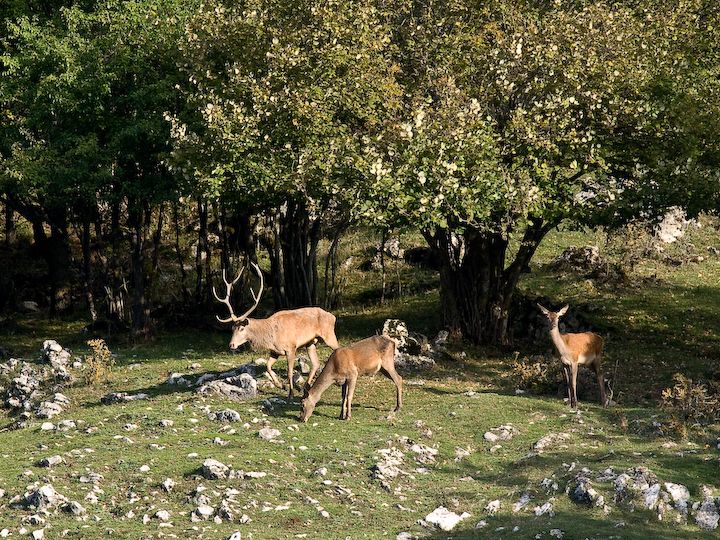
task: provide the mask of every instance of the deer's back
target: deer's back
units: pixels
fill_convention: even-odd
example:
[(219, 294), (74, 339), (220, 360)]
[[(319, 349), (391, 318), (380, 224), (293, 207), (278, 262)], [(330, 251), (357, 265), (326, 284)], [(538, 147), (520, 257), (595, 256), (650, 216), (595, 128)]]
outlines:
[(336, 370), (341, 373), (345, 373), (356, 368), (360, 374), (372, 374), (377, 372), (380, 368), (382, 364), (383, 358), (389, 355), (394, 355), (394, 342), (387, 338), (382, 336), (373, 336), (344, 347), (342, 347), (334, 351), (327, 363), (332, 361)]
[(267, 323), (273, 327), (277, 341), (287, 342), (286, 345), (299, 347), (306, 345), (324, 333), (326, 328), (334, 326), (335, 317), (321, 308), (312, 307), (279, 311), (266, 319)]
[(567, 347), (574, 357), (574, 360), (582, 363), (585, 361), (591, 361), (600, 356), (603, 350), (603, 338), (597, 334), (590, 332), (574, 333), (562, 334), (561, 336)]

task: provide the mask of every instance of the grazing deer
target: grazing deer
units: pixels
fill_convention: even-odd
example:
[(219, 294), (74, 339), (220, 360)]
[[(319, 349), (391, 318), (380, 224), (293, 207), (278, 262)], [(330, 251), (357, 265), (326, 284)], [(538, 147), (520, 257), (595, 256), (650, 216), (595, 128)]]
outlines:
[(279, 387), (284, 386), (272, 368), (279, 356), (286, 356), (288, 364), (288, 379), (289, 391), (288, 398), (292, 400), (293, 390), (293, 373), (297, 348), (307, 347), (311, 363), (311, 368), (306, 384), (306, 390), (320, 366), (316, 348), (319, 337), (333, 350), (339, 347), (334, 328), (336, 317), (318, 307), (311, 307), (280, 311), (265, 319), (254, 319), (248, 317), (258, 306), (264, 287), (263, 275), (257, 264), (251, 263), (260, 279), (260, 289), (257, 294), (250, 288), (255, 304), (240, 316), (235, 316), (230, 300), (232, 288), (242, 276), (242, 270), (232, 282), (228, 281), (223, 270), (223, 280), (226, 286), (226, 298), (220, 298), (213, 286), (213, 293), (216, 299), (227, 306), (231, 316), (224, 319), (218, 316), (218, 321), (233, 324), (233, 332), (229, 347), (234, 350), (249, 341), (254, 350), (268, 350), (271, 356), (267, 363), (267, 371), (274, 384)]
[(591, 332), (562, 334), (559, 330), (559, 320), (567, 311), (570, 306), (566, 305), (557, 312), (550, 311), (538, 303), (539, 308), (548, 319), (550, 324), (550, 335), (554, 344), (560, 355), (564, 374), (568, 389), (569, 400), (571, 408), (577, 408), (577, 397), (576, 388), (578, 365), (585, 365), (594, 369), (600, 389), (601, 403), (605, 408), (608, 404), (605, 390), (604, 379), (601, 369), (601, 359), (603, 351), (603, 338), (597, 334)]
[(358, 376), (363, 375), (373, 375), (380, 371), (395, 383), (397, 391), (395, 412), (399, 411), (402, 405), (402, 379), (395, 369), (394, 361), (395, 355), (395, 342), (384, 336), (374, 336), (362, 340), (349, 346), (337, 349), (332, 353), (319, 376), (308, 392), (302, 402), (301, 421), (307, 422), (321, 396), (328, 387), (334, 383), (342, 385), (342, 401), (340, 419), (350, 419), (353, 396)]

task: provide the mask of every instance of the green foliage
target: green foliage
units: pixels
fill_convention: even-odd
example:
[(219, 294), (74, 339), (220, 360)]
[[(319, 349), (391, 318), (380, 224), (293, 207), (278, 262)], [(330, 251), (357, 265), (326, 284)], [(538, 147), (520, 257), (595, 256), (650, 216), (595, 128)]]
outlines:
[(103, 339), (95, 339), (87, 341), (87, 345), (91, 348), (91, 353), (85, 357), (85, 368), (84, 372), (85, 384), (93, 386), (102, 383), (107, 383), (110, 379), (115, 362), (114, 357)]

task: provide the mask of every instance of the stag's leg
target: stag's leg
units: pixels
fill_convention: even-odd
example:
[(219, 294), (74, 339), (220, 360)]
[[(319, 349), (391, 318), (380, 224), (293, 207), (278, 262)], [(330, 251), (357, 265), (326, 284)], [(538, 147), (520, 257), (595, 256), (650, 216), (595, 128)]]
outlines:
[(311, 368), (304, 386), (305, 395), (308, 392), (312, 382), (320, 366), (320, 363), (317, 354), (317, 349), (315, 344), (310, 344), (307, 349), (311, 364)]
[(293, 394), (293, 374), (294, 370), (295, 358), (296, 350), (288, 351), (287, 350), (286, 354), (288, 366), (288, 377), (289, 387), (288, 400), (292, 400)]
[(283, 385), (282, 382), (275, 372), (273, 371), (272, 367), (277, 360), (279, 355), (272, 353), (270, 357), (267, 362), (266, 368), (267, 372), (275, 386), (282, 389)]
[(396, 387), (396, 406), (394, 412), (400, 411), (402, 404), (402, 389), (403, 381), (402, 377), (398, 374), (393, 366), (382, 367), (383, 374), (393, 381)]
[(345, 419), (349, 420), (351, 417), (352, 402), (358, 375), (355, 373), (348, 377), (346, 385), (348, 385), (346, 400), (346, 412)]
[(607, 407), (608, 403), (606, 395), (605, 383), (604, 378), (601, 367), (600, 359), (598, 358), (593, 364), (593, 368), (596, 374), (600, 390), (601, 403), (603, 407)]
[(573, 362), (571, 365), (571, 392), (572, 396), (571, 407), (575, 409), (577, 408), (577, 385), (576, 387), (577, 382), (578, 364)]

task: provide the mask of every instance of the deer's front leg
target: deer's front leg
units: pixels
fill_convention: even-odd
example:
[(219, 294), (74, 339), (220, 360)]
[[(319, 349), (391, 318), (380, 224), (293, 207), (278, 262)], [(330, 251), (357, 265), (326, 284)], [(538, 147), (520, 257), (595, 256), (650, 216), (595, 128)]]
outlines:
[(572, 393), (571, 407), (575, 410), (577, 407), (577, 386), (576, 388), (577, 383), (578, 363), (572, 363), (571, 368), (571, 395)]
[(293, 380), (294, 368), (296, 356), (296, 350), (292, 350), (286, 352), (288, 367), (288, 379), (289, 387), (288, 400), (292, 400), (293, 394), (293, 387), (294, 389)]
[(282, 388), (283, 386), (282, 382), (275, 372), (273, 371), (272, 367), (277, 360), (279, 355), (275, 353), (271, 353), (267, 363), (266, 368), (267, 372), (271, 379), (274, 385), (279, 388)]

